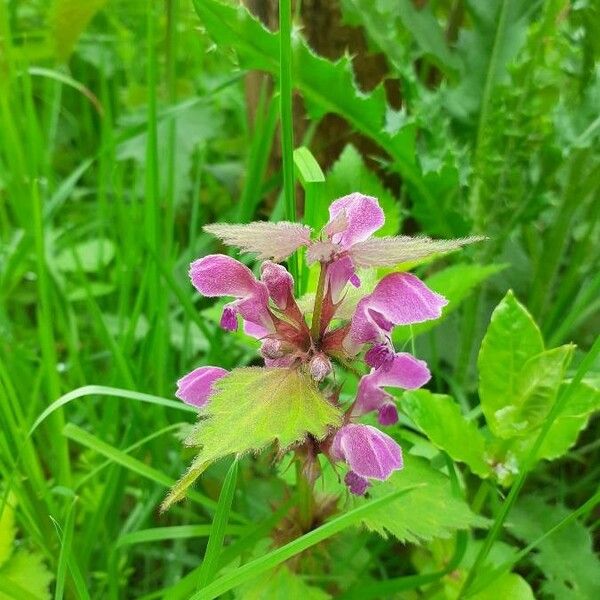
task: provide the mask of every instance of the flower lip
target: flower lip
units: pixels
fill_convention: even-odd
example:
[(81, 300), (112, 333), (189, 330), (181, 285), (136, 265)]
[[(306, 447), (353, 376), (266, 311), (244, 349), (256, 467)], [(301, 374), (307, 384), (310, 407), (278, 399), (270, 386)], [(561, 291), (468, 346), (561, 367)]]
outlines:
[(386, 218), (376, 198), (356, 192), (333, 201), (329, 208), (330, 220), (325, 229), (332, 242), (344, 249), (348, 249), (355, 244), (366, 240), (376, 231), (383, 226)]
[(333, 460), (344, 460), (352, 471), (363, 477), (381, 480), (387, 479), (393, 471), (401, 469), (403, 465), (402, 452), (400, 446), (390, 437), (374, 427), (367, 425), (349, 423), (341, 427), (335, 435), (332, 442), (330, 451)]
[(187, 404), (200, 408), (204, 407), (208, 403), (213, 391), (213, 385), (219, 379), (227, 375), (228, 371), (220, 367), (205, 366), (196, 369), (181, 378), (177, 382), (178, 388), (175, 395)]

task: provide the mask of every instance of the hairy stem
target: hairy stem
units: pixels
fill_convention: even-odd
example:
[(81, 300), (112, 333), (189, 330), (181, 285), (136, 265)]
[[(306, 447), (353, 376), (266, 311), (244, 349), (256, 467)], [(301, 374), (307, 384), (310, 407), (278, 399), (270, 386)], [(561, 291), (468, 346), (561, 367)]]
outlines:
[(310, 484), (303, 471), (303, 464), (301, 459), (297, 456), (296, 463), (296, 488), (298, 496), (298, 506), (300, 522), (303, 531), (309, 531), (312, 523), (313, 517), (314, 498), (311, 484)]

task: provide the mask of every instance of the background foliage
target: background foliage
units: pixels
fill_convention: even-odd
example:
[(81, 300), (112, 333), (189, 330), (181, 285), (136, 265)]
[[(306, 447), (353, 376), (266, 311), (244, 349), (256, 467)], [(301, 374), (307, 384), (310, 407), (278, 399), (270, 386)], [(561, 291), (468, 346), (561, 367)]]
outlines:
[[(600, 403), (597, 337), (600, 304), (599, 9), (594, 0), (345, 0), (296, 3), (292, 50), (296, 146), (309, 147), (324, 172), (297, 157), (298, 214), (316, 228), (326, 222), (328, 201), (355, 190), (377, 196), (387, 216), (383, 234), (403, 233), (453, 237), (482, 232), (490, 241), (434, 263), (408, 265), (450, 301), (441, 320), (395, 331), (395, 346), (412, 345), (434, 372), (427, 389), (396, 396), (404, 418), (391, 434), (403, 444), (408, 465), (386, 485), (375, 487), (371, 500), (349, 501), (325, 464), (315, 523), (298, 520), (294, 474), (286, 463), (273, 467), (274, 451), (218, 462), (206, 471), (186, 501), (160, 517), (157, 508), (194, 455), (179, 444), (194, 418), (181, 403), (172, 401), (175, 379), (199, 364), (239, 367), (256, 365), (256, 344), (241, 333), (225, 335), (217, 326), (220, 307), (194, 294), (185, 274), (189, 260), (220, 248), (200, 228), (211, 221), (279, 220), (285, 213), (279, 144), (277, 8), (273, 2), (256, 3), (267, 28), (236, 2), (167, 0), (161, 2), (8, 0), (0, 7), (0, 598), (185, 598), (189, 597), (290, 598), (457, 598), (466, 580), (475, 598), (597, 598), (598, 420), (592, 418)], [(312, 292), (314, 276), (305, 272), (302, 291)], [(265, 445), (259, 431), (243, 448)], [(342, 393), (352, 395), (357, 382), (349, 378)], [(81, 386), (44, 414), (53, 401)]]

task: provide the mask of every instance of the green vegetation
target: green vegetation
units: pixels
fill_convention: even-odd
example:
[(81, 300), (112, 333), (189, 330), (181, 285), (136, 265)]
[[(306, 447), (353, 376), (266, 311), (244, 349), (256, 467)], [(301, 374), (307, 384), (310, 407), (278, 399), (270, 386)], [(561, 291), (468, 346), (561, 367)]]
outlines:
[[(600, 596), (598, 547), (600, 362), (600, 9), (594, 0), (334, 0), (317, 3), (283, 0), (280, 40), (277, 1), (258, 2), (266, 27), (237, 0), (91, 0), (5, 1), (0, 11), (0, 599), (121, 598), (491, 599), (594, 600)], [(199, 296), (186, 275), (191, 260), (228, 249), (201, 229), (210, 222), (299, 221), (319, 230), (327, 221), (330, 201), (355, 191), (377, 197), (387, 219), (376, 235), (485, 236), (489, 239), (456, 252), (373, 271), (411, 270), (449, 301), (440, 319), (394, 329), (393, 343), (427, 361), (433, 376), (425, 389), (393, 392), (401, 421), (385, 430), (403, 447), (405, 468), (372, 488), (367, 498), (349, 496), (326, 459), (313, 493), (293, 454), (278, 452), (308, 432), (318, 437), (342, 418), (299, 372), (276, 368), (261, 371), (256, 339), (218, 327), (224, 302)], [(201, 364), (237, 370), (217, 387), (209, 409), (223, 419), (194, 425), (196, 410), (174, 398), (176, 380)], [(287, 261), (303, 303), (315, 297), (320, 271), (305, 266), (302, 249)], [(353, 399), (361, 372), (351, 365), (339, 394), (345, 402)], [(361, 293), (374, 289), (375, 273), (361, 273)], [(343, 311), (354, 308), (361, 296), (350, 289)], [(258, 391), (271, 402), (258, 405)]]

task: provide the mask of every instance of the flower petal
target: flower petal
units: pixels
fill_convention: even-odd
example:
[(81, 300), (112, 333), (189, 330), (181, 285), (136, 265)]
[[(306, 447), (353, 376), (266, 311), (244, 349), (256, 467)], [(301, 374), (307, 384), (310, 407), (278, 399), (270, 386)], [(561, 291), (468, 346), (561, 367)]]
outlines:
[(368, 239), (355, 244), (350, 251), (354, 264), (358, 267), (386, 266), (392, 267), (404, 262), (412, 261), (430, 256), (455, 250), (472, 243), (487, 239), (481, 236), (474, 236), (450, 240), (435, 240), (425, 237), (396, 236)]
[(224, 328), (234, 327), (232, 311), (239, 313), (245, 320), (270, 330), (275, 328), (268, 307), (269, 293), (264, 283), (257, 281), (250, 269), (238, 261), (228, 256), (218, 254), (204, 257), (193, 262), (190, 267), (190, 279), (199, 292), (208, 297), (232, 296), (239, 299), (227, 305), (226, 309), (227, 313), (223, 315), (221, 323)]
[(337, 460), (345, 460), (353, 472), (360, 476), (381, 480), (387, 479), (393, 471), (401, 469), (403, 465), (402, 452), (400, 446), (389, 436), (371, 426), (359, 424), (347, 424), (338, 431), (333, 440), (331, 451), (333, 458)]
[(289, 302), (293, 297), (294, 280), (289, 272), (281, 265), (266, 260), (261, 267), (261, 280), (266, 286), (273, 301), (281, 310), (285, 310)]
[(361, 344), (369, 342), (385, 342), (386, 337), (395, 325), (417, 323), (437, 318), (441, 315), (441, 309), (448, 303), (445, 298), (431, 290), (415, 276), (409, 273), (392, 273), (383, 278), (371, 293), (360, 300), (353, 316), (349, 333), (345, 342), (346, 349), (352, 354), (357, 353)]
[(349, 281), (356, 287), (360, 287), (360, 281), (356, 275), (354, 267), (351, 258), (346, 255), (328, 265), (326, 274), (327, 278), (327, 289), (331, 295), (332, 303), (337, 304), (341, 299), (343, 290)]
[(332, 241), (346, 249), (359, 242), (366, 240), (385, 223), (385, 216), (376, 198), (367, 196), (356, 192), (338, 199), (329, 206), (330, 221), (326, 227), (326, 231)]
[(392, 360), (386, 362), (369, 374), (362, 377), (359, 383), (356, 401), (352, 413), (354, 415), (361, 415), (374, 410), (380, 410), (385, 404), (389, 404), (393, 397), (382, 389), (386, 387), (394, 387), (404, 389), (417, 389), (429, 381), (431, 375), (426, 363), (407, 353), (399, 353), (394, 355)]
[(214, 382), (228, 374), (227, 370), (219, 367), (205, 366), (194, 370), (178, 380), (177, 384), (178, 388), (175, 395), (186, 403), (201, 408), (207, 404), (213, 391), (213, 386)]
[(348, 471), (344, 478), (344, 481), (350, 492), (355, 495), (362, 496), (364, 495), (371, 484), (367, 479), (359, 475), (352, 471)]
[(272, 259), (279, 262), (285, 259), (300, 247), (309, 244), (311, 228), (297, 223), (283, 222), (274, 223), (270, 222), (255, 222), (243, 225), (218, 223), (205, 226), (203, 229), (221, 239), (225, 244), (238, 247), (243, 251), (256, 254), (259, 259)]

